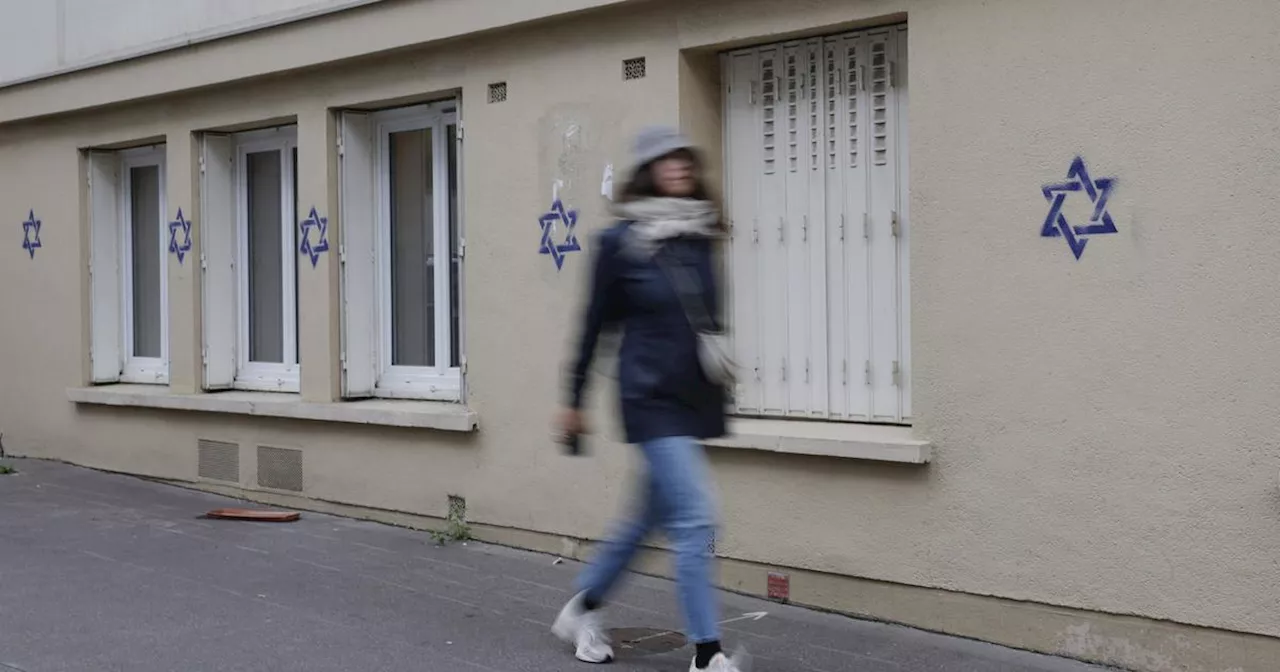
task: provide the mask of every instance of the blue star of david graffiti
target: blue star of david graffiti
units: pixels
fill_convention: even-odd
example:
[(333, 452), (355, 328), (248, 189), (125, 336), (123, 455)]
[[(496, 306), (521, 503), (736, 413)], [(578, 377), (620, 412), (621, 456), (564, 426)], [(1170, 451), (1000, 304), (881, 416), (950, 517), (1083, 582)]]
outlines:
[[(1119, 232), (1106, 206), (1115, 183), (1115, 178), (1091, 179), (1082, 157), (1076, 157), (1072, 163), (1065, 182), (1047, 185), (1042, 188), (1044, 196), (1051, 206), (1041, 231), (1042, 237), (1051, 238), (1064, 237), (1077, 261), (1081, 258), (1089, 236), (1112, 234)], [(1095, 207), (1087, 225), (1071, 225), (1061, 210), (1069, 193), (1084, 191)]]
[[(319, 216), (315, 207), (312, 207), (307, 218), (301, 222), (301, 236), (300, 253), (309, 256), (313, 269), (317, 266), (320, 255), (329, 250), (329, 244), (327, 238), (327, 218)], [(316, 243), (312, 243), (310, 233), (313, 229), (317, 231), (318, 239)]]
[(24, 234), (24, 238), (22, 246), (25, 251), (27, 251), (32, 260), (35, 254), (36, 249), (41, 248), (42, 244), (40, 239), (41, 221), (35, 218), (33, 210), (30, 210), (27, 220), (22, 223)]
[[(561, 200), (556, 199), (551, 206), (550, 210), (541, 216), (539, 220), (542, 231), (539, 253), (550, 255), (555, 263), (559, 271), (562, 267), (566, 253), (581, 251), (581, 247), (576, 237), (575, 229), (577, 218), (577, 210), (566, 210)], [(565, 231), (565, 238), (563, 243), (555, 243), (552, 239), (557, 222), (563, 224)]]
[[(169, 222), (170, 240), (168, 249), (170, 253), (175, 255), (182, 266), (186, 255), (192, 248), (191, 233), (191, 223), (184, 216), (180, 207), (176, 219)], [(182, 240), (178, 241), (178, 231), (182, 231)]]

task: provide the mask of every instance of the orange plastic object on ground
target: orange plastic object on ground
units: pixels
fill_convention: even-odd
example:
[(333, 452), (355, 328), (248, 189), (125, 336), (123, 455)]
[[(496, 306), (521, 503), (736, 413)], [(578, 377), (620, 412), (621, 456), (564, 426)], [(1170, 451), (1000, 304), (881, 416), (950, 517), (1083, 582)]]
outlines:
[(297, 512), (242, 509), (216, 509), (205, 514), (210, 518), (267, 522), (292, 522), (298, 520), (301, 515)]

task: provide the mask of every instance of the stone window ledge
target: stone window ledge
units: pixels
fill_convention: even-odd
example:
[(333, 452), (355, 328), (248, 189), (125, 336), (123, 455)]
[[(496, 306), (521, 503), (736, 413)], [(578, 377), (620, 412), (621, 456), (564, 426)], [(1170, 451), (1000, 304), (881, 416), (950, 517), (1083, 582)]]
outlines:
[(115, 384), (67, 389), (67, 399), (78, 404), (119, 407), (129, 407), (283, 418), (343, 423), (467, 432), (477, 431), (478, 422), (477, 414), (466, 406), (454, 403), (377, 399), (335, 402), (306, 402), (297, 394), (231, 391), (190, 394), (173, 393), (166, 386)]
[(742, 418), (732, 418), (729, 423), (729, 436), (705, 442), (710, 446), (768, 451), (772, 452), (911, 464), (928, 464), (932, 459), (932, 446), (929, 442), (915, 438), (911, 427), (846, 423)]

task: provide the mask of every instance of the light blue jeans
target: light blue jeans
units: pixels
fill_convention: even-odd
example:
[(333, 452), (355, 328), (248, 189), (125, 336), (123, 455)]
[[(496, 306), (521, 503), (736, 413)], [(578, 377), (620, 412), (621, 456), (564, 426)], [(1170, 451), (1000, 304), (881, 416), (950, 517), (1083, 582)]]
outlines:
[(640, 444), (647, 464), (642, 506), (628, 518), (623, 520), (608, 540), (601, 544), (593, 561), (578, 578), (578, 590), (586, 592), (589, 599), (602, 603), (623, 574), (644, 540), (654, 528), (661, 528), (667, 535), (676, 557), (675, 566), (679, 599), (686, 623), (688, 639), (695, 644), (720, 640), (718, 607), (713, 582), (714, 546), (717, 514), (709, 465), (703, 448), (695, 439), (688, 437), (667, 437)]

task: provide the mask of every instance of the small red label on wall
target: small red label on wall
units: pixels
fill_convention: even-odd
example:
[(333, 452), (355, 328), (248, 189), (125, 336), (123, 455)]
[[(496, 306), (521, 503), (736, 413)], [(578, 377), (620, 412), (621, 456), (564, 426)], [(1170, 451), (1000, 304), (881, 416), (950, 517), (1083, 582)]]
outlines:
[(768, 598), (774, 600), (785, 601), (789, 600), (789, 576), (785, 574), (775, 573), (768, 573), (768, 579), (767, 590)]

